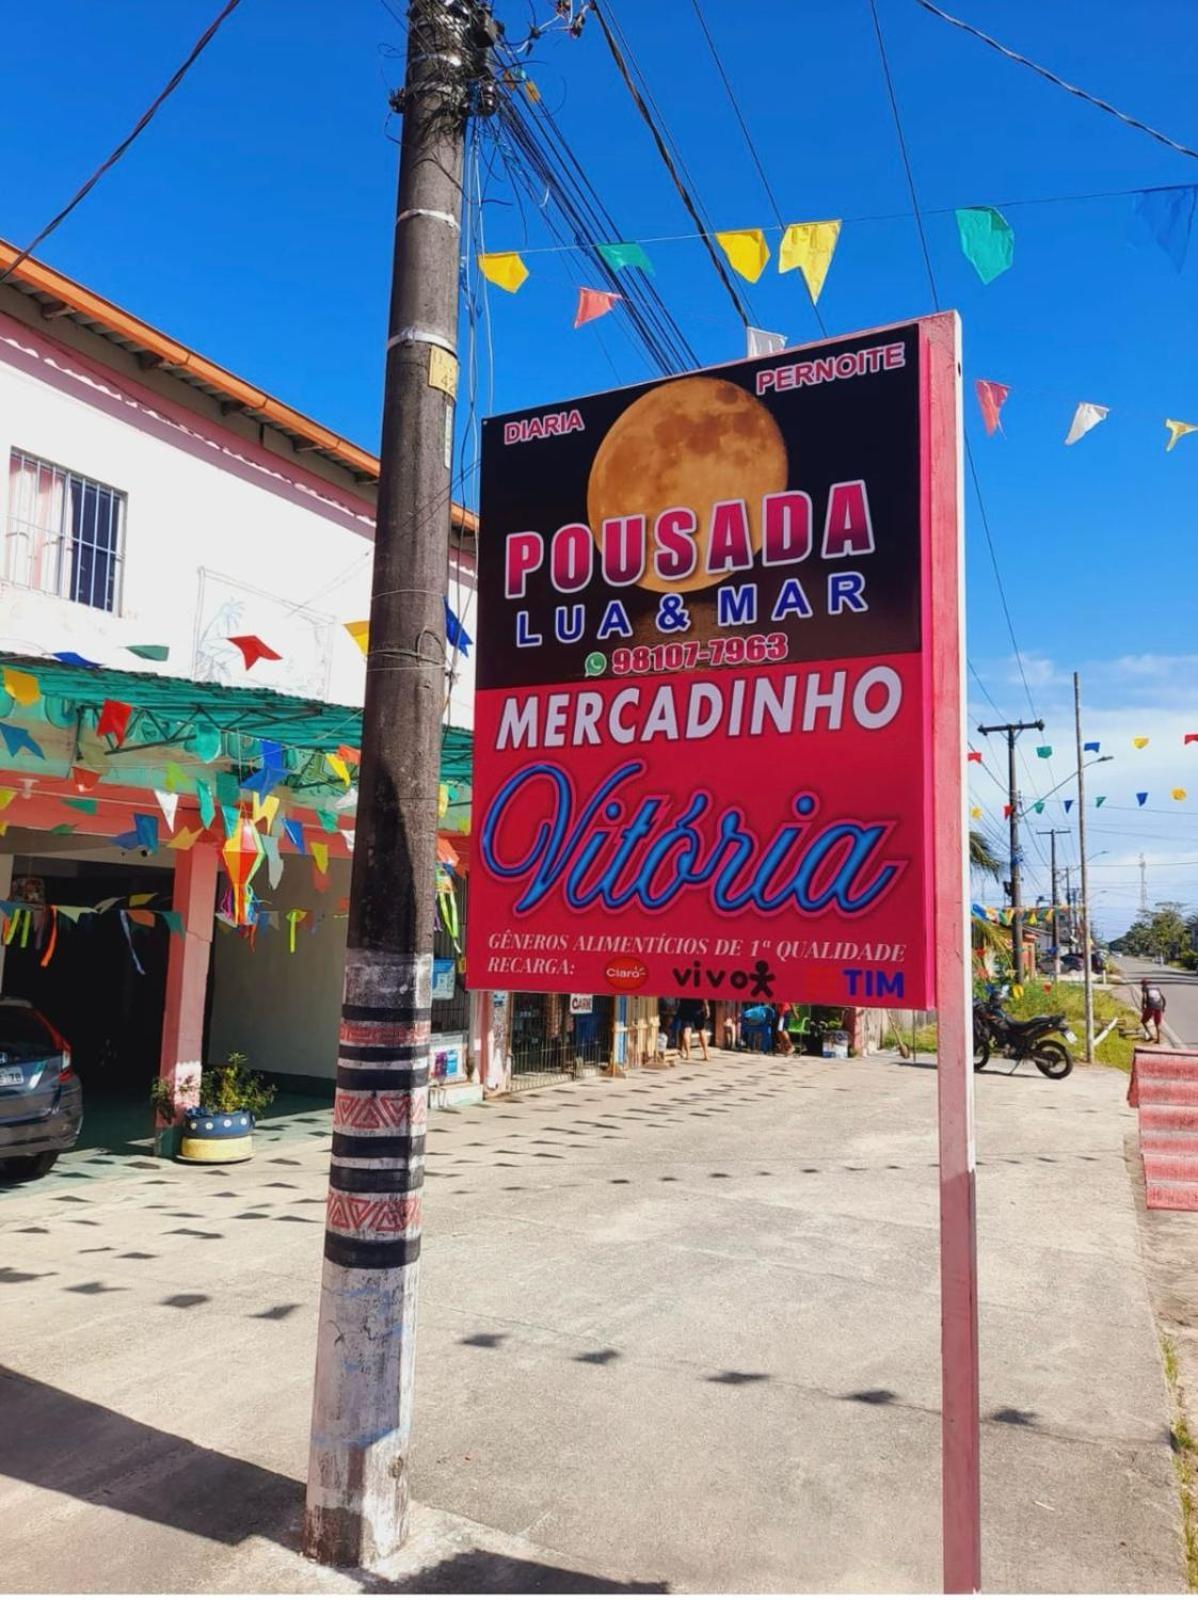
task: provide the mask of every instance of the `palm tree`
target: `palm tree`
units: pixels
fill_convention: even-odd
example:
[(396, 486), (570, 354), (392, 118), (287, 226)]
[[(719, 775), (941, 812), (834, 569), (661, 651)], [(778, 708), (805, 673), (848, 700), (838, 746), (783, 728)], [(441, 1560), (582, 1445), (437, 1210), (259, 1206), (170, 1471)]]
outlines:
[(977, 869), (986, 876), (997, 878), (1001, 875), (1004, 864), (995, 854), (991, 845), (979, 831), (971, 829), (969, 833), (969, 860), (971, 868)]

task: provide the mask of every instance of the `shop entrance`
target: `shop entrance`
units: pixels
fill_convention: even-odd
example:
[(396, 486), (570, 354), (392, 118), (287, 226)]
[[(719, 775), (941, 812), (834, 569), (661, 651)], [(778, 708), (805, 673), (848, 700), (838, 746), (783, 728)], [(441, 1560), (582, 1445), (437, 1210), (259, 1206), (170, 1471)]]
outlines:
[(19, 903), (93, 907), (111, 898), (117, 902), (111, 909), (74, 920), (60, 916), (51, 958), (45, 966), (46, 943), (12, 941), (5, 951), (3, 993), (29, 1000), (54, 1024), (71, 1046), (72, 1065), (83, 1083), (85, 1114), (81, 1147), (116, 1146), (150, 1134), (149, 1091), (158, 1072), (170, 932), (158, 917), (149, 925), (123, 921), (119, 912), (138, 894), (153, 895), (156, 907), (169, 906), (173, 880), (171, 869), (29, 855), (15, 858), (11, 897)]
[(610, 996), (572, 996), (565, 994), (515, 993), (511, 1003), (511, 1048), (513, 1086), (542, 1084), (578, 1076), (587, 1069), (600, 1070), (610, 1066), (613, 1043), (614, 999)]

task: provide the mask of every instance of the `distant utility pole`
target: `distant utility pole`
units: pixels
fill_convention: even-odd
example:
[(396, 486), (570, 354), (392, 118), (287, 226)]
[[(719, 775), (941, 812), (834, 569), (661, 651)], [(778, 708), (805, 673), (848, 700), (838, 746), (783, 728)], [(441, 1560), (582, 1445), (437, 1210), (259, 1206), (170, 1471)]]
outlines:
[(1073, 672), (1077, 768), (1078, 832), (1079, 838), (1083, 975), (1085, 1019), (1085, 1060), (1092, 1061), (1094, 1048), (1094, 1018), (1091, 961), (1091, 947), (1086, 846), (1086, 820), (1080, 684), (1079, 673)]
[(1038, 830), (1042, 836), (1050, 836), (1050, 854), (1051, 890), (1053, 907), (1052, 922), (1054, 951), (1053, 966), (1054, 980), (1059, 982), (1061, 974), (1059, 903), (1058, 886), (1057, 857), (1056, 836), (1071, 836), (1071, 829)]
[(1009, 791), (1010, 879), (1012, 907), (1012, 956), (1013, 982), (1022, 983), (1023, 955), (1022, 946), (1023, 924), (1018, 832), (1019, 812), (1015, 762), (1015, 747), (1017, 735), (1021, 732), (1034, 729), (1043, 732), (1045, 724), (1041, 720), (978, 727), (981, 734), (1004, 733), (1008, 743)]
[(484, 102), (490, 93), (486, 49), (499, 35), (486, 7), (471, 0), (414, 0), (409, 9), (405, 86), (393, 104), (403, 113), (359, 789), (344, 978), (303, 1548), (308, 1557), (329, 1565), (367, 1567), (393, 1553), (407, 1537), (417, 1286), (428, 1084), (437, 806), (445, 683), (445, 600), (448, 564), (464, 137), (474, 87)]
[(1150, 912), (1148, 898), (1147, 875), (1147, 865), (1145, 855), (1141, 852), (1138, 859), (1140, 879), (1140, 897), (1139, 912), (1141, 916), (1147, 917)]

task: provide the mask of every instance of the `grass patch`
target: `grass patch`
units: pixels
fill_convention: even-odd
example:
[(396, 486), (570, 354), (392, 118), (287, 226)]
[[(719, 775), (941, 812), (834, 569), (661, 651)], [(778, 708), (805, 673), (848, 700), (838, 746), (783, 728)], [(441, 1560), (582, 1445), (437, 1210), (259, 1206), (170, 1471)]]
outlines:
[(1171, 1412), (1171, 1443), (1180, 1504), (1183, 1552), (1188, 1590), (1198, 1593), (1198, 1504), (1194, 1487), (1198, 1478), (1198, 1452), (1184, 1411), (1179, 1381), (1176, 1347), (1170, 1335), (1161, 1334), (1161, 1342), (1164, 1370), (1169, 1392)]
[(937, 1028), (935, 1022), (930, 1022), (915, 1030), (914, 1037), (909, 1029), (905, 1029), (900, 1032), (893, 1025), (887, 1028), (882, 1041), (884, 1048), (898, 1050), (900, 1041), (907, 1050), (915, 1049), (919, 1055), (934, 1055), (937, 1047)]

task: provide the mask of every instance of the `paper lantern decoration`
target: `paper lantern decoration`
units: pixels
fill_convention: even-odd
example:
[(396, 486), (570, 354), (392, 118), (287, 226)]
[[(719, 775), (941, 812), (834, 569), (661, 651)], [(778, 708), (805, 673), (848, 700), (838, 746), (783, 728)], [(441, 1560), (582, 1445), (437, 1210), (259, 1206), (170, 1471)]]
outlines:
[(253, 903), (252, 879), (260, 866), (264, 853), (260, 834), (248, 819), (242, 819), (237, 829), (226, 839), (221, 851), (233, 893), (233, 917), (236, 926), (249, 926), (255, 921), (250, 914)]

